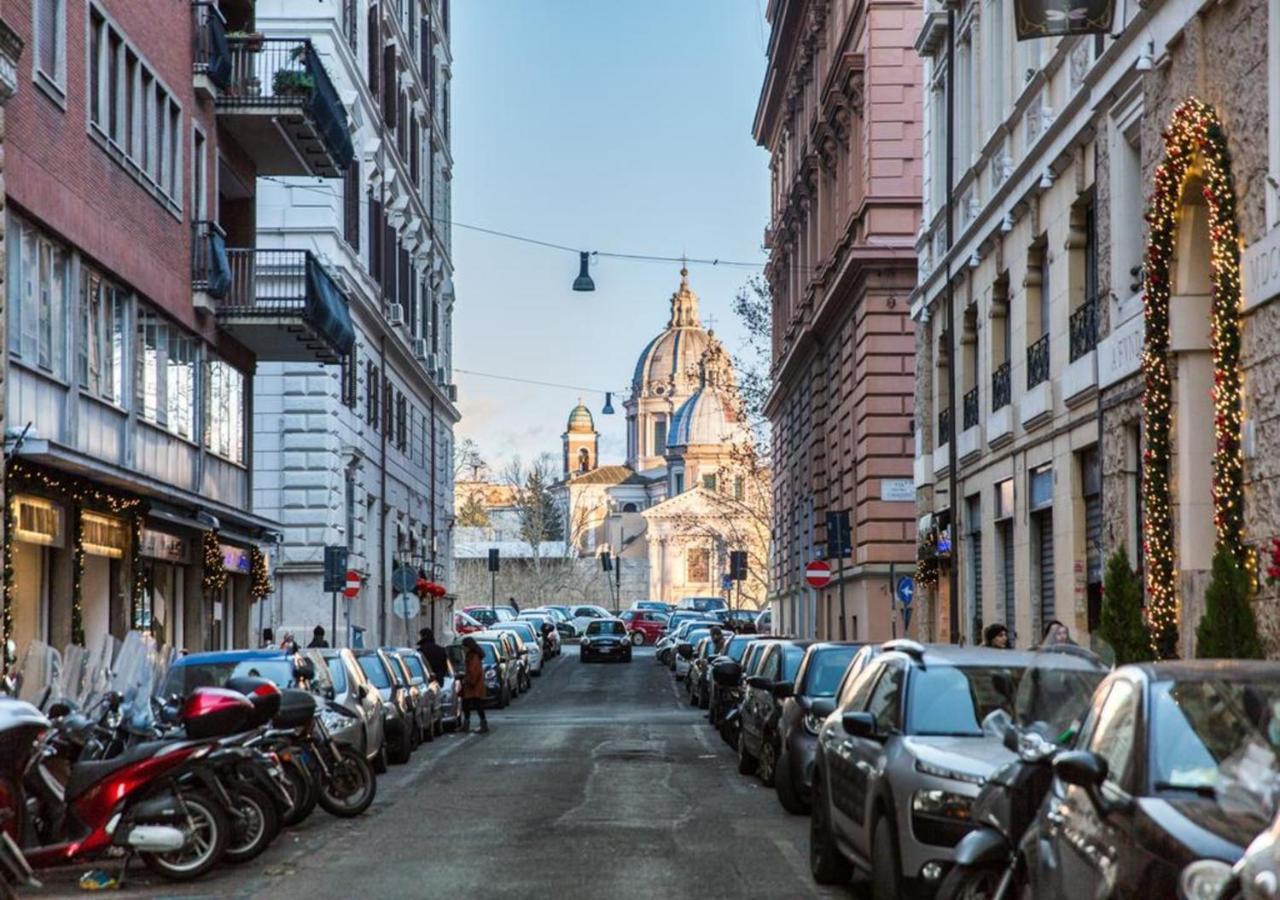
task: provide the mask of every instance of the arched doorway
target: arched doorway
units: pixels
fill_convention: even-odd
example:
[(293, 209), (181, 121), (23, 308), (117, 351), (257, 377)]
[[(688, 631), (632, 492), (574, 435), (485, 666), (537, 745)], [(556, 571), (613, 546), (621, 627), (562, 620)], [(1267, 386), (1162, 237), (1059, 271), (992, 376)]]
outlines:
[(1243, 558), (1243, 471), (1240, 456), (1241, 403), (1239, 233), (1235, 215), (1236, 201), (1225, 134), (1213, 107), (1191, 98), (1177, 107), (1165, 136), (1165, 157), (1157, 169), (1148, 220), (1150, 231), (1145, 260), (1145, 326), (1143, 407), (1146, 429), (1143, 490), (1147, 596), (1154, 648), (1161, 659), (1179, 656), (1180, 612), (1199, 612), (1199, 602), (1184, 610), (1178, 598), (1202, 595), (1204, 575), (1216, 547), (1225, 547)]

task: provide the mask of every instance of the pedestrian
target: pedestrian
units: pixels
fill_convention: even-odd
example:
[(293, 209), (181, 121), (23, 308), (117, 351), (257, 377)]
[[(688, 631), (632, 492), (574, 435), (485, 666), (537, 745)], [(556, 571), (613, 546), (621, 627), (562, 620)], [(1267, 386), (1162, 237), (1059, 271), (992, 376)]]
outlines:
[(439, 681), (448, 672), (448, 659), (446, 650), (436, 642), (433, 629), (428, 626), (420, 629), (417, 647), (426, 660), (431, 671)]
[(1044, 631), (1040, 647), (1045, 647), (1059, 645), (1074, 645), (1067, 626), (1055, 619), (1048, 622)]
[(262, 634), (260, 644), (260, 649), (270, 649), (275, 647), (275, 641), (273, 629), (269, 627), (262, 629)]
[(1001, 649), (1009, 649), (1009, 639), (1007, 627), (1001, 623), (993, 623), (985, 627), (983, 634), (983, 642), (982, 646), (987, 647)]
[(710, 630), (710, 636), (715, 651), (715, 655), (719, 655), (723, 653), (724, 647), (726, 642), (724, 636), (723, 629), (718, 626), (712, 626)]
[(317, 625), (313, 630), (313, 637), (310, 643), (308, 644), (308, 648), (326, 648), (330, 647), (325, 637), (326, 632), (323, 626)]
[(510, 607), (518, 614), (520, 610), (516, 601), (514, 597), (509, 597), (509, 603)]
[(471, 715), (473, 711), (478, 713), (480, 722), (479, 733), (483, 734), (489, 732), (484, 707), (486, 692), (484, 677), (484, 655), (475, 639), (469, 636), (463, 639), (463, 646), (465, 650), (465, 672), (462, 690), (464, 716), (461, 731), (466, 732), (470, 730)]
[(298, 644), (292, 632), (286, 631), (283, 635), (280, 642), (280, 649), (290, 652), (296, 653), (298, 649)]

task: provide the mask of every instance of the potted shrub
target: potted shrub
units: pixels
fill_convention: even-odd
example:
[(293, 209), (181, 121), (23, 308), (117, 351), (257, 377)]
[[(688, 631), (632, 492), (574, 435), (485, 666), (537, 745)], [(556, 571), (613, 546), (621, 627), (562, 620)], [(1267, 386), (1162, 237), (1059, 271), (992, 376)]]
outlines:
[(280, 96), (294, 95), (301, 96), (309, 95), (315, 86), (314, 78), (308, 73), (304, 71), (285, 69), (280, 69), (274, 75), (272, 85), (273, 94)]

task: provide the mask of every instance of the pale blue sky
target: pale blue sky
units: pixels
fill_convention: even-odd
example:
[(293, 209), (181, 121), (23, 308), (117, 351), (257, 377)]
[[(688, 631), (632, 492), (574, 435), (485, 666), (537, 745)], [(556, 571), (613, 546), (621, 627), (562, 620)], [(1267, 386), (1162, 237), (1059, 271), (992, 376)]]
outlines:
[[(455, 0), (453, 7), (453, 220), (590, 250), (764, 261), (761, 240), (768, 213), (767, 153), (754, 145), (750, 131), (765, 64), (762, 0)], [(626, 450), (622, 399), (640, 350), (665, 324), (680, 265), (603, 260), (593, 265), (594, 294), (570, 291), (579, 261), (571, 255), (454, 227), (455, 294), (454, 367), (615, 391), (616, 416), (601, 416), (602, 395), (586, 395), (602, 437), (601, 462), (621, 462)], [(457, 374), (463, 419), (458, 434), (475, 439), (490, 462), (560, 451), (560, 436), (579, 393)], [(691, 284), (731, 350), (737, 351), (740, 332), (730, 310), (732, 297), (754, 270), (691, 265)]]

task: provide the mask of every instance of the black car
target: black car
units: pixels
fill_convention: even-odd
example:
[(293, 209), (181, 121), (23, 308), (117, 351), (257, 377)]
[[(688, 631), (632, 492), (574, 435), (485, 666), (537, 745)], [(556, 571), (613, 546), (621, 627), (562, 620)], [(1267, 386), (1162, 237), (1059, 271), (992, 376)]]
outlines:
[[(504, 709), (510, 702), (512, 695), (512, 684), (514, 664), (505, 658), (504, 649), (497, 640), (477, 639), (477, 645), (483, 656), (483, 675), (486, 692), (485, 705)], [(466, 667), (466, 649), (460, 642), (456, 642), (445, 648), (455, 672), (464, 673), (459, 677), (465, 677)]]
[(1091, 710), (1082, 726), (1074, 750), (1054, 759), (1055, 781), (1037, 822), (1041, 835), (1028, 862), (1033, 896), (1055, 898), (1079, 896), (1080, 885), (1090, 885), (1095, 896), (1179, 897), (1179, 876), (1195, 860), (1217, 859), (1230, 864), (1241, 858), (1245, 846), (1270, 823), (1263, 805), (1248, 802), (1251, 772), (1273, 772), (1280, 749), (1280, 663), (1210, 660), (1130, 665), (1115, 670), (1096, 690)]
[(379, 692), (383, 700), (384, 730), (390, 761), (397, 764), (407, 763), (412, 752), (418, 745), (416, 739), (417, 733), (414, 727), (416, 708), (398, 661), (393, 661), (385, 651), (378, 649), (363, 649), (354, 651), (357, 661), (368, 680)]
[(815, 703), (831, 702), (843, 685), (860, 671), (878, 650), (878, 645), (861, 645), (850, 643), (817, 643), (809, 646), (789, 688), (783, 683), (774, 686), (774, 695), (783, 697), (776, 731), (779, 743), (774, 785), (783, 808), (792, 813), (799, 814), (808, 812), (817, 734), (823, 719), (814, 709)]
[(632, 659), (632, 646), (625, 624), (619, 619), (611, 618), (590, 621), (587, 625), (586, 631), (580, 644), (580, 659), (582, 663), (598, 659), (614, 659), (629, 663)]
[(766, 641), (755, 674), (745, 679), (739, 717), (740, 724), (737, 745), (739, 774), (757, 774), (766, 786), (772, 787), (781, 745), (778, 730), (782, 702), (790, 690), (810, 642), (795, 640)]
[(772, 641), (779, 639), (760, 636), (757, 640), (750, 643), (745, 650), (742, 663), (736, 667), (729, 663), (718, 666), (713, 672), (722, 696), (721, 700), (723, 715), (718, 726), (722, 739), (731, 747), (736, 748), (738, 743), (740, 708), (746, 679), (757, 673), (764, 651)]
[(715, 638), (709, 636), (699, 641), (695, 648), (689, 672), (684, 680), (690, 704), (705, 709), (709, 704), (709, 688), (711, 667), (720, 654), (727, 642), (722, 635), (718, 651)]
[[(760, 635), (752, 634), (742, 634), (731, 637), (720, 656), (713, 660), (711, 666), (713, 671), (718, 665), (730, 663), (740, 665), (751, 642), (759, 639)], [(708, 717), (712, 725), (718, 728), (729, 707), (728, 691), (720, 686), (713, 677), (708, 677)]]

